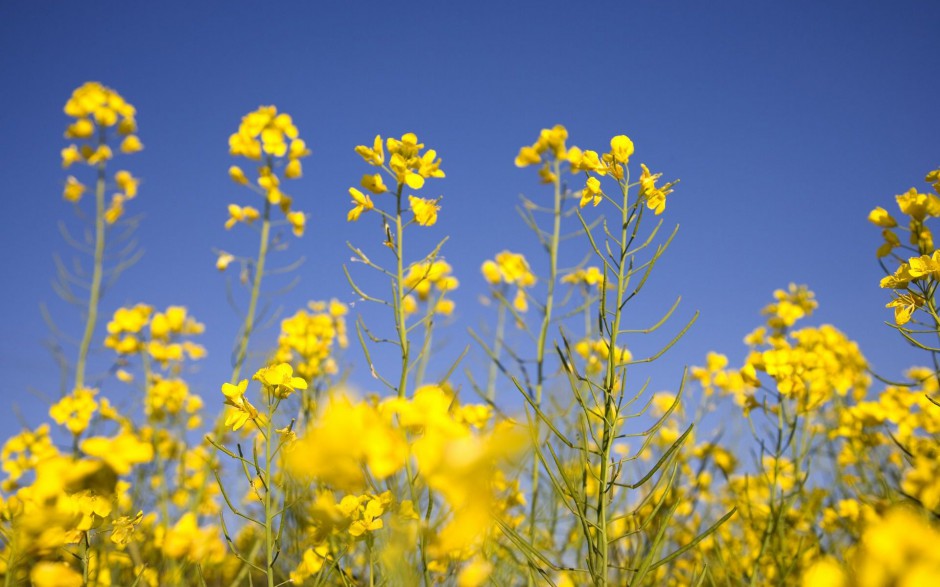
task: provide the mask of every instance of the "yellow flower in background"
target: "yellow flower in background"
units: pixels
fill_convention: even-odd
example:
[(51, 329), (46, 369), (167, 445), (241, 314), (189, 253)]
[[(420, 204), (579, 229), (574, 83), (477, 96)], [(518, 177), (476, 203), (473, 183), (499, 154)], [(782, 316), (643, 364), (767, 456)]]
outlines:
[(357, 221), (361, 214), (365, 211), (372, 210), (374, 205), (370, 197), (357, 189), (350, 187), (349, 192), (355, 205), (353, 209), (350, 210), (347, 216), (347, 222)]
[(581, 284), (589, 286), (600, 286), (603, 282), (604, 276), (598, 267), (592, 266), (583, 269), (579, 269), (564, 276), (561, 280), (562, 283), (575, 284)]
[(244, 207), (234, 204), (229, 204), (228, 207), (229, 218), (225, 224), (225, 229), (230, 229), (239, 222), (250, 224), (260, 217), (260, 213), (256, 208), (249, 206)]
[(136, 114), (136, 109), (125, 101), (116, 91), (97, 82), (87, 82), (73, 92), (64, 109), (65, 114), (79, 120), (69, 129), (85, 138), (93, 134), (89, 118), (94, 118), (99, 125), (106, 126), (112, 126), (117, 123), (119, 118), (125, 120), (133, 120)]
[(885, 228), (892, 228), (898, 225), (896, 220), (882, 207), (877, 207), (871, 211), (868, 217), (869, 221), (877, 226)]
[(302, 236), (304, 232), (306, 223), (306, 216), (303, 212), (297, 211), (287, 212), (286, 218), (289, 224), (291, 225), (293, 234), (298, 237)]
[(516, 166), (522, 167), (538, 163), (542, 160), (541, 156), (545, 154), (551, 154), (556, 159), (560, 160), (565, 158), (567, 153), (565, 142), (569, 134), (563, 125), (557, 125), (550, 129), (542, 129), (536, 142), (531, 146), (525, 146), (521, 148), (519, 154), (516, 159)]
[(485, 279), (492, 285), (497, 285), (501, 283), (516, 285), (518, 288), (513, 299), (513, 307), (520, 312), (526, 312), (528, 308), (528, 299), (524, 289), (533, 286), (537, 281), (535, 276), (532, 272), (524, 255), (503, 251), (497, 254), (495, 260), (489, 260), (484, 262), (481, 269)]
[(121, 151), (126, 154), (131, 154), (143, 150), (143, 145), (140, 140), (136, 135), (128, 135), (123, 140), (120, 146)]
[(436, 223), (438, 214), (440, 207), (437, 203), (437, 200), (430, 200), (413, 196), (409, 196), (409, 206), (414, 215), (415, 221), (421, 226), (431, 226)]
[(515, 165), (518, 167), (525, 167), (531, 165), (537, 164), (541, 162), (541, 157), (538, 151), (533, 147), (529, 146), (525, 146), (521, 148), (515, 160)]
[(121, 194), (114, 194), (108, 207), (105, 213), (105, 220), (108, 225), (113, 224), (123, 216), (125, 197)]
[(128, 199), (132, 199), (137, 195), (140, 179), (133, 177), (127, 170), (120, 170), (115, 175), (115, 181)]
[(230, 136), (229, 143), (231, 156), (244, 156), (253, 160), (260, 160), (263, 154), (275, 157), (283, 157), (287, 155), (290, 148), (293, 160), (308, 154), (303, 143), (291, 149), (291, 142), (297, 140), (299, 133), (290, 115), (283, 113), (278, 114), (276, 106), (261, 106), (256, 110), (245, 115), (242, 120), (237, 132)]
[(435, 260), (430, 262), (424, 262), (415, 264), (410, 267), (404, 279), (405, 285), (410, 291), (414, 291), (422, 301), (426, 301), (430, 296), (433, 287), (440, 292), (452, 291), (460, 285), (458, 279), (452, 275), (452, 266), (444, 260)]
[(224, 252), (220, 252), (217, 258), (216, 263), (216, 268), (221, 271), (224, 271), (235, 259), (234, 255)]
[(298, 178), (302, 176), (302, 165), (300, 159), (291, 159), (285, 168), (284, 174), (285, 178), (290, 179), (294, 179)]
[(93, 122), (86, 118), (80, 118), (67, 128), (65, 135), (65, 138), (87, 139), (93, 137), (95, 126)]
[(249, 181), (243, 170), (237, 166), (230, 166), (229, 171), (229, 175), (231, 179), (235, 182), (244, 185), (248, 185)]
[(73, 202), (78, 202), (86, 190), (86, 186), (80, 182), (73, 176), (68, 176), (63, 194), (64, 199)]
[(61, 150), (62, 164), (62, 168), (68, 168), (75, 163), (83, 161), (83, 158), (79, 149), (73, 144)]
[(347, 329), (345, 318), (348, 308), (336, 300), (328, 302), (310, 302), (307, 310), (300, 310), (290, 317), (281, 321), (280, 334), (274, 360), (281, 363), (289, 363), (296, 367), (297, 376), (311, 383), (316, 377), (326, 374), (335, 374), (338, 368), (332, 355), (336, 348), (343, 349), (348, 345)]

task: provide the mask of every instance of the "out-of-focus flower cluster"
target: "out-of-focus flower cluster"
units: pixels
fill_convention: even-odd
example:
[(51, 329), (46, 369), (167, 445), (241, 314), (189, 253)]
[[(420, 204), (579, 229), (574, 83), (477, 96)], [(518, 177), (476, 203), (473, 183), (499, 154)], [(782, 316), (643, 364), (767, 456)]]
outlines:
[[(136, 153), (144, 148), (137, 135), (136, 110), (117, 92), (96, 82), (88, 82), (73, 92), (64, 109), (66, 114), (76, 119), (66, 129), (65, 138), (78, 141), (70, 144), (61, 151), (63, 169), (82, 162), (99, 170), (99, 182), (104, 181), (105, 164), (114, 157), (112, 147), (107, 143), (118, 136), (122, 137), (119, 149), (124, 154)], [(123, 215), (125, 202), (137, 196), (140, 180), (125, 170), (118, 170), (113, 177), (113, 185), (118, 191), (113, 193), (104, 215), (105, 221), (112, 225)], [(68, 201), (78, 203), (88, 188), (77, 177), (69, 175), (66, 180), (63, 196)], [(102, 185), (97, 188), (103, 192), (106, 186)]]

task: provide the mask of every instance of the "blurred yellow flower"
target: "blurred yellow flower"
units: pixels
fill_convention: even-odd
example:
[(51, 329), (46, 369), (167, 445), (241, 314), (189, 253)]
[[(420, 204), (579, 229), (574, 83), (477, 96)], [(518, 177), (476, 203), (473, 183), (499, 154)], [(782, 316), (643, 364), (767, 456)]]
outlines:
[(431, 226), (436, 223), (438, 214), (440, 207), (437, 203), (437, 200), (430, 200), (413, 196), (409, 196), (409, 205), (414, 215), (415, 221), (421, 226)]
[(64, 199), (73, 202), (78, 202), (86, 190), (86, 186), (80, 182), (73, 176), (68, 176), (66, 180), (66, 185), (63, 194)]

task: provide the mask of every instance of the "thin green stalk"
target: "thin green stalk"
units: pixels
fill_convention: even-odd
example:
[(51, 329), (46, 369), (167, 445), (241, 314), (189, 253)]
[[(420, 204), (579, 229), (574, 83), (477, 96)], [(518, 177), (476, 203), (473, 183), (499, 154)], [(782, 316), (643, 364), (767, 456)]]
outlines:
[(429, 303), (426, 315), (424, 321), (425, 325), (424, 330), (424, 337), (418, 359), (414, 378), (416, 388), (422, 384), (425, 378), (426, 371), (429, 360), (430, 350), (432, 339), (434, 306)]
[(89, 573), (90, 559), (89, 544), (88, 531), (82, 532), (83, 542), (82, 567), (83, 585), (88, 585)]
[(245, 318), (235, 362), (230, 380), (230, 384), (237, 384), (241, 371), (246, 359), (249, 341), (255, 325), (256, 312), (270, 239), (270, 227), (271, 203), (266, 197), (265, 201), (258, 256), (257, 259), (248, 310)]
[[(609, 465), (611, 448), (616, 434), (616, 421), (618, 417), (614, 396), (617, 380), (617, 348), (626, 284), (625, 276), (629, 226), (628, 188), (622, 183), (623, 203), (621, 210), (621, 228), (616, 297), (613, 322), (608, 341), (608, 361), (604, 389), (604, 416), (600, 450), (601, 454), (600, 471), (596, 509), (596, 533), (591, 550), (596, 559), (594, 581), (595, 585), (606, 585), (609, 560), (609, 549), (607, 531), (607, 514), (609, 483)], [(600, 312), (606, 312), (606, 308), (601, 307)]]
[(395, 306), (396, 314), (396, 323), (401, 351), (401, 372), (399, 385), (397, 390), (399, 399), (406, 397), (407, 380), (409, 368), (409, 355), (410, 351), (405, 321), (404, 302), (405, 292), (403, 255), (404, 257), (403, 236), (402, 209), (401, 205), (403, 184), (399, 182), (396, 195), (395, 236), (396, 268), (396, 281), (395, 288), (396, 302)]
[[(105, 215), (106, 162), (102, 161), (97, 164), (95, 234), (94, 262), (84, 333), (80, 344), (78, 358), (76, 363), (75, 384), (76, 389), (84, 386), (87, 357), (97, 321), (98, 307), (101, 294), (101, 284), (103, 276), (103, 261), (105, 246), (105, 232), (106, 228)], [(100, 135), (99, 144), (104, 144), (104, 134)]]
[[(500, 357), (504, 336), (506, 307), (501, 300), (498, 304), (496, 329), (492, 354), (496, 359)], [(498, 370), (496, 360), (490, 360), (486, 391), (486, 398), (492, 404), (495, 400), (495, 386)]]
[(273, 568), (275, 547), (274, 540), (274, 526), (273, 481), (271, 474), (272, 449), (271, 445), (275, 436), (275, 431), (273, 421), (274, 412), (277, 406), (272, 389), (264, 388), (268, 398), (268, 415), (266, 423), (265, 456), (264, 482), (265, 486), (264, 504), (265, 522), (266, 568), (267, 587), (274, 587), (274, 572)]
[[(561, 224), (562, 190), (560, 176), (560, 162), (556, 159), (553, 164), (554, 182), (553, 229), (548, 245), (549, 259), (549, 275), (547, 283), (547, 293), (544, 313), (539, 333), (536, 352), (536, 379), (534, 405), (540, 409), (541, 405), (545, 376), (545, 353), (547, 344), (548, 332), (551, 321), (554, 302), (554, 293), (557, 275), (558, 251), (560, 239)], [(538, 499), (538, 492), (540, 473), (540, 464), (537, 457), (533, 457), (531, 485), (531, 492), (532, 496), (529, 515), (529, 543), (534, 546), (536, 533), (538, 526), (536, 518)], [(537, 418), (534, 422), (534, 437), (538, 439), (540, 425)], [(531, 572), (528, 580), (531, 585), (534, 578)]]

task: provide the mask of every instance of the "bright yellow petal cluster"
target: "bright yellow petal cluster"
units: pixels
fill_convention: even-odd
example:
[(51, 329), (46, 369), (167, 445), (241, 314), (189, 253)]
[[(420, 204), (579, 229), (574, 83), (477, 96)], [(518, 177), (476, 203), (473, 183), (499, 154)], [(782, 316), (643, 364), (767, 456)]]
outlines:
[(280, 363), (263, 368), (255, 373), (252, 379), (259, 381), (277, 397), (281, 399), (285, 399), (292, 393), (298, 389), (302, 390), (307, 389), (307, 382), (302, 378), (293, 376), (293, 369), (289, 363)]
[(234, 385), (227, 383), (223, 384), (221, 390), (226, 399), (224, 403), (235, 409), (228, 411), (224, 425), (236, 431), (242, 427), (250, 420), (255, 422), (260, 426), (264, 424), (267, 419), (265, 415), (260, 413), (248, 400), (244, 395), (248, 384), (248, 380), (241, 380), (238, 385)]
[(592, 287), (600, 286), (604, 280), (604, 276), (597, 266), (591, 266), (583, 269), (576, 270), (562, 277), (561, 282), (571, 284), (581, 284)]
[(502, 251), (492, 260), (485, 261), (481, 268), (484, 278), (492, 285), (497, 285), (502, 283), (514, 285), (518, 288), (512, 304), (518, 312), (526, 312), (528, 308), (528, 301), (524, 289), (534, 285), (537, 280), (528, 263), (523, 255), (506, 251)]
[(443, 298), (446, 293), (458, 287), (459, 281), (451, 274), (452, 270), (449, 264), (444, 261), (439, 260), (428, 263), (424, 262), (411, 266), (405, 277), (405, 285), (408, 290), (417, 294), (418, 300), (416, 300), (414, 295), (408, 294), (402, 299), (403, 311), (407, 316), (418, 311), (418, 301), (426, 302), (430, 300), (432, 292), (437, 292), (431, 311), (436, 314), (443, 315), (451, 315), (455, 308), (455, 303), (451, 300)]
[[(610, 360), (611, 355), (609, 342), (603, 339), (583, 339), (576, 343), (574, 347), (575, 354), (585, 360), (585, 370), (590, 375), (596, 375), (603, 372), (606, 368), (606, 363)], [(623, 347), (616, 347), (613, 356), (614, 364), (619, 365), (631, 361), (633, 357), (631, 352), (627, 349)]]
[[(257, 188), (249, 179), (241, 167), (232, 165), (229, 169), (229, 176), (234, 181), (264, 195), (266, 206), (276, 206), (280, 208), (296, 237), (303, 236), (307, 216), (300, 211), (292, 211), (292, 198), (281, 191), (281, 179), (276, 171), (277, 166), (284, 165), (283, 178), (296, 179), (303, 175), (301, 159), (311, 154), (289, 114), (277, 112), (276, 106), (262, 106), (243, 117), (238, 130), (229, 137), (230, 155), (243, 157), (264, 163), (258, 168)], [(229, 208), (229, 218), (226, 223), (226, 228), (230, 228), (239, 222), (251, 223), (260, 217), (260, 211), (250, 206), (243, 207), (232, 204)], [(267, 223), (269, 218), (266, 210), (264, 219)]]
[(95, 399), (98, 390), (83, 387), (75, 389), (71, 394), (64, 397), (50, 407), (49, 416), (60, 425), (64, 425), (75, 436), (81, 435), (87, 428), (90, 423), (91, 419), (98, 407), (98, 403)]
[(338, 371), (333, 355), (336, 348), (346, 348), (348, 344), (345, 316), (348, 311), (347, 307), (335, 299), (328, 302), (310, 302), (307, 310), (300, 310), (290, 317), (281, 322), (275, 361), (296, 365), (297, 375), (311, 383), (317, 376), (334, 374)]
[(225, 229), (230, 229), (238, 223), (241, 222), (248, 224), (252, 223), (260, 217), (260, 213), (256, 208), (249, 206), (239, 206), (235, 204), (229, 204), (228, 207), (229, 217), (225, 224)]
[(436, 223), (440, 207), (437, 200), (430, 200), (413, 196), (409, 196), (409, 206), (414, 215), (415, 222), (421, 226), (431, 226)]
[(666, 196), (673, 191), (672, 187), (675, 182), (671, 182), (662, 187), (658, 187), (655, 185), (662, 173), (652, 174), (645, 164), (641, 164), (642, 173), (640, 179), (640, 197), (646, 199), (647, 207), (657, 215), (661, 214), (665, 210), (666, 200)]

